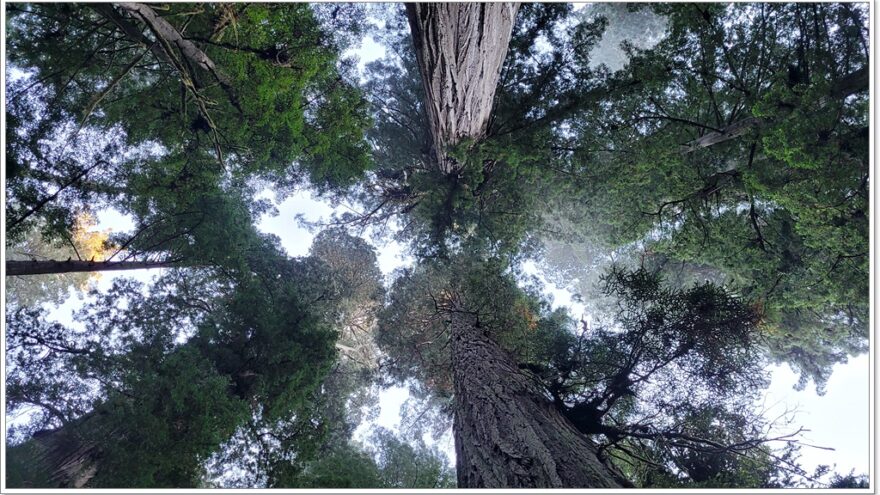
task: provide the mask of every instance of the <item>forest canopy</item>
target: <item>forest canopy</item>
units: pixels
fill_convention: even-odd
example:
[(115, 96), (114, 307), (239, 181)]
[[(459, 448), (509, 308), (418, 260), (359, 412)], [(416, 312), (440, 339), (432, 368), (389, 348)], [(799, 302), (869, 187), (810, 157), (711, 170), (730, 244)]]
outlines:
[[(869, 11), (867, 3), (777, 3), (525, 4), (6, 3), (5, 8), (5, 308), (6, 488), (867, 488), (867, 475), (799, 462), (802, 450), (830, 448), (808, 442), (795, 414), (763, 409), (773, 365), (787, 365), (800, 376), (796, 388), (825, 394), (834, 367), (869, 351)], [(287, 200), (306, 195), (334, 210), (319, 222), (288, 217), (281, 238), (259, 226)], [(407, 393), (398, 429), (375, 423), (385, 392), (394, 387)], [(408, 262), (389, 268), (380, 261), (398, 247)], [(551, 287), (574, 297), (575, 305), (553, 304)], [(292, 256), (284, 247), (290, 241), (307, 254)], [(361, 62), (369, 43), (382, 48)]]

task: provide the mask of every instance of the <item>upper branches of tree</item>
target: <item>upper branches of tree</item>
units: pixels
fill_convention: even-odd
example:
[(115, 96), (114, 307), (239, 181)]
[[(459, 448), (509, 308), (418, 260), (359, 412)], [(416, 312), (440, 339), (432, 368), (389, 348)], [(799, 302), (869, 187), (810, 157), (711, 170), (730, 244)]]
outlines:
[[(14, 238), (41, 221), (48, 238), (59, 238), (71, 229), (74, 215), (106, 206), (134, 216), (138, 226), (133, 238), (121, 241), (128, 253), (162, 222), (181, 217), (187, 209), (172, 209), (188, 199), (226, 186), (243, 187), (258, 178), (284, 189), (307, 180), (322, 189), (346, 186), (369, 166), (364, 130), (369, 121), (361, 92), (343, 79), (346, 64), (337, 65), (338, 47), (306, 5), (267, 8), (263, 6), (181, 5), (159, 8), (144, 4), (108, 4), (89, 6), (24, 4), (10, 9), (10, 64), (23, 75), (10, 81), (9, 129), (8, 233)], [(349, 23), (349, 7), (321, 14), (328, 25)]]
[(598, 88), (612, 88), (622, 80), (634, 83), (627, 91), (610, 91), (594, 102), (588, 100), (543, 139), (558, 150), (549, 161), (569, 178), (568, 195), (557, 196), (553, 214), (584, 226), (581, 235), (598, 243), (619, 247), (643, 243), (653, 252), (698, 266), (715, 267), (763, 303), (767, 323), (775, 329), (768, 344), (775, 360), (791, 362), (820, 386), (827, 377), (826, 365), (862, 348), (855, 341), (864, 340), (867, 285), (867, 79), (865, 12), (853, 5), (657, 5), (653, 10), (667, 19), (668, 32), (653, 48), (629, 51), (629, 65), (597, 82)]

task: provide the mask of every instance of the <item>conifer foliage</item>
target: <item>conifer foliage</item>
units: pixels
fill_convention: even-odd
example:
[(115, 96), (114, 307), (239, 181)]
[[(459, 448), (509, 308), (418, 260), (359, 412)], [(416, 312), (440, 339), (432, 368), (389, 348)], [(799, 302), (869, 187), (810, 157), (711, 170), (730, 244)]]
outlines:
[[(803, 430), (756, 407), (769, 382), (768, 365), (785, 362), (822, 392), (834, 365), (868, 349), (868, 10), (858, 3), (671, 4), (586, 6), (501, 3), (391, 5), (282, 3), (9, 3), (6, 8), (6, 411), (6, 480), (9, 488), (711, 488), (866, 487), (867, 477), (821, 467), (809, 474), (797, 462)], [(280, 199), (302, 189), (341, 208), (316, 234), (307, 255), (291, 257), (278, 238), (257, 229), (261, 217), (275, 212), (266, 192)], [(376, 417), (380, 388), (393, 384), (410, 388), (400, 430), (358, 428)], [(580, 318), (552, 304), (532, 270), (577, 292), (589, 313)], [(413, 263), (384, 275), (367, 235), (403, 244)], [(368, 35), (387, 47), (385, 55), (361, 68), (349, 54)], [(95, 219), (110, 211), (130, 221), (126, 231), (98, 230)], [(79, 307), (69, 318), (57, 315), (72, 289), (78, 289)], [(453, 463), (434, 441), (445, 431), (454, 439)], [(149, 284), (124, 275), (148, 267), (155, 275)]]

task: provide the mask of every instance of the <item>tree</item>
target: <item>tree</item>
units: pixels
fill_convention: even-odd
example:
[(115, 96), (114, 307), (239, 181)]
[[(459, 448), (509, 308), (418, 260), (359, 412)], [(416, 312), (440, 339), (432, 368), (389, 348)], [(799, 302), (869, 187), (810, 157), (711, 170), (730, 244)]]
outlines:
[[(425, 116), (431, 131), (434, 156), (421, 157), (431, 168), (431, 162), (449, 177), (451, 171), (456, 174), (449, 189), (432, 181), (434, 189), (445, 192), (438, 196), (423, 194), (409, 210), (418, 222), (419, 208), (423, 205), (433, 219), (428, 221), (426, 241), (416, 242), (421, 246), (435, 246), (435, 250), (419, 251), (424, 257), (436, 256), (448, 262), (443, 268), (434, 267), (425, 272), (427, 278), (448, 276), (428, 291), (435, 306), (434, 312), (416, 312), (415, 321), (435, 330), (415, 332), (417, 343), (405, 335), (383, 335), (385, 346), (394, 349), (405, 348), (419, 358), (416, 362), (402, 357), (406, 352), (397, 352), (403, 368), (435, 386), (454, 389), (454, 430), (456, 438), (459, 485), (464, 486), (617, 486), (624, 481), (597, 457), (594, 447), (567, 420), (559, 417), (562, 408), (542, 406), (544, 392), (513, 364), (495, 340), (486, 338), (479, 316), (481, 305), (462, 298), (463, 284), (458, 278), (469, 269), (481, 273), (479, 262), (467, 264), (462, 260), (468, 256), (480, 260), (492, 255), (493, 240), (468, 217), (468, 191), (477, 197), (490, 178), (517, 169), (516, 154), (506, 152), (501, 160), (491, 154), (499, 149), (484, 146), (480, 141), (492, 142), (488, 121), (479, 120), (482, 111), (472, 107), (458, 111), (455, 103), (465, 98), (443, 94), (445, 72), (454, 73), (457, 67), (446, 60), (465, 61), (468, 55), (425, 57), (433, 45), (455, 47), (455, 40), (467, 39), (467, 31), (433, 32), (440, 26), (455, 24), (452, 20), (475, 14), (464, 11), (408, 7), (408, 14), (425, 91)], [(570, 452), (576, 452), (582, 464), (571, 471), (542, 466), (542, 462), (557, 467)], [(512, 438), (508, 449), (482, 450), (499, 442), (493, 432), (503, 431)], [(525, 230), (510, 229), (505, 252), (520, 244)], [(448, 315), (449, 328), (436, 328), (436, 316), (424, 321), (425, 314)], [(449, 350), (435, 355), (428, 351), (436, 342), (449, 342)], [(537, 409), (530, 408), (517, 401), (516, 395), (532, 397)], [(490, 208), (479, 210), (478, 219), (498, 217)], [(519, 466), (511, 475), (505, 474), (500, 467), (509, 463)], [(537, 443), (527, 438), (529, 430), (546, 442)], [(517, 452), (526, 452), (527, 467), (521, 466)], [(471, 140), (464, 143), (457, 130), (462, 128)], [(465, 125), (459, 125), (462, 114), (473, 118)], [(472, 171), (477, 182), (469, 178), (459, 184), (458, 180), (466, 177)], [(496, 300), (484, 304), (495, 308), (499, 297), (495, 289)], [(485, 398), (478, 406), (471, 402), (474, 397)], [(468, 95), (467, 84), (461, 84), (461, 94)], [(510, 195), (510, 188), (504, 188), (500, 196)], [(479, 46), (479, 41), (468, 45), (461, 40), (461, 46)], [(483, 84), (470, 81), (471, 87), (480, 88)], [(444, 331), (451, 334), (451, 340), (443, 340)], [(409, 310), (401, 309), (397, 314), (407, 315)], [(445, 103), (435, 101), (442, 93)], [(411, 133), (417, 142), (419, 133)], [(414, 282), (417, 287), (428, 282)], [(421, 184), (411, 179), (412, 186)], [(492, 387), (503, 382), (505, 387)]]
[(416, 378), (428, 385), (433, 393), (453, 397), (454, 433), (456, 445), (456, 470), (460, 486), (620, 486), (624, 481), (598, 459), (593, 442), (578, 431), (546, 397), (546, 393), (525, 370), (519, 369), (506, 344), (513, 342), (533, 323), (528, 303), (511, 279), (500, 274), (498, 264), (484, 266), (478, 262), (469, 262), (463, 257), (453, 262), (426, 264), (400, 276), (392, 288), (390, 305), (382, 312), (377, 340), (390, 357), (389, 365), (399, 379)]
[[(437, 306), (450, 317), (452, 376), (455, 392), (455, 427), (459, 486), (618, 486), (619, 482), (596, 457), (591, 444), (559, 416), (559, 412), (545, 406), (541, 391), (515, 367), (495, 342), (485, 337), (473, 312), (475, 308), (464, 303), (458, 294), (460, 287), (455, 280), (437, 296)], [(435, 242), (440, 257), (447, 257), (448, 247), (474, 239), (480, 242), (486, 238), (472, 233), (474, 222), (461, 213), (481, 195), (498, 162), (467, 154), (473, 146), (485, 137), (491, 115), (493, 98), (517, 8), (513, 4), (433, 5), (406, 5), (425, 95), (424, 106), (432, 137), (429, 167), (439, 172), (433, 174), (435, 187), (442, 195), (426, 200), (430, 218), (427, 238)]]
[[(10, 64), (21, 74), (10, 85), (9, 130), (8, 236), (13, 240), (39, 219), (45, 221), (44, 231), (49, 239), (61, 239), (72, 226), (72, 211), (88, 211), (102, 204), (132, 215), (137, 226), (130, 239), (121, 240), (128, 261), (145, 261), (159, 266), (180, 261), (173, 256), (156, 260), (155, 251), (169, 252), (164, 242), (180, 238), (196, 219), (186, 202), (231, 182), (237, 187), (256, 187), (259, 180), (275, 183), (282, 189), (308, 180), (322, 188), (343, 187), (370, 165), (362, 129), (369, 123), (360, 94), (347, 80), (350, 64), (337, 64), (340, 38), (329, 36), (307, 5), (275, 6), (174, 5), (158, 11), (145, 4), (94, 5), (90, 6), (23, 4), (10, 7)], [(351, 16), (322, 14), (327, 25), (340, 27), (352, 24)], [(156, 230), (177, 232), (169, 240), (153, 236)], [(55, 269), (96, 268), (61, 265)]]
[[(286, 187), (307, 177), (325, 188), (343, 185), (367, 165), (362, 129), (367, 120), (358, 105), (359, 94), (336, 67), (337, 38), (327, 38), (306, 5), (277, 7), (173, 6), (161, 15), (149, 5), (129, 4), (90, 7), (22, 5), (13, 15), (15, 63), (31, 72), (20, 79), (11, 109), (11, 131), (10, 233), (14, 236), (30, 223), (46, 217), (48, 238), (66, 234), (70, 210), (104, 201), (136, 218), (135, 232), (114, 237), (117, 248), (100, 267), (118, 267), (117, 263), (188, 266), (186, 277), (208, 272), (214, 294), (164, 305), (160, 297), (95, 327), (111, 335), (115, 324), (135, 334), (147, 334), (145, 343), (112, 346), (113, 338), (96, 349), (65, 345), (54, 350), (63, 357), (44, 363), (25, 357), (18, 370), (21, 390), (13, 405), (32, 404), (58, 385), (58, 369), (79, 369), (85, 382), (107, 379), (91, 407), (69, 411), (56, 407), (65, 394), (36, 402), (63, 413), (43, 418), (52, 428), (13, 449), (26, 473), (17, 482), (56, 485), (174, 486), (192, 484), (199, 475), (201, 461), (252, 414), (270, 426), (288, 414), (314, 431), (295, 446), (306, 452), (324, 433), (308, 421), (311, 396), (328, 369), (333, 353), (333, 316), (326, 307), (335, 297), (327, 286), (315, 300), (303, 278), (318, 277), (327, 270), (319, 263), (286, 262), (272, 242), (254, 233), (252, 215), (261, 212), (260, 202), (243, 201), (263, 179)], [(175, 303), (202, 308), (199, 331), (183, 345), (169, 347), (168, 336), (181, 328), (167, 318), (139, 319), (135, 314), (175, 313)], [(35, 351), (47, 343), (47, 326), (34, 324), (21, 345)], [(135, 298), (136, 289), (122, 285), (111, 291), (118, 298)], [(323, 12), (327, 25), (346, 24), (345, 15)], [(156, 400), (168, 394), (184, 399), (167, 407)], [(29, 380), (26, 372), (40, 369), (47, 381)], [(191, 388), (174, 382), (181, 373), (189, 377)], [(106, 145), (94, 145), (102, 130), (110, 137)], [(111, 81), (106, 68), (122, 67)], [(134, 103), (144, 110), (133, 116), (128, 110)], [(89, 95), (87, 80), (102, 90)], [(237, 36), (222, 38), (230, 26)], [(124, 470), (126, 464), (138, 465), (140, 469)], [(167, 125), (176, 114), (180, 122)]]
[[(511, 7), (490, 6), (485, 18), (500, 18), (504, 21), (482, 33), (462, 30), (421, 32), (413, 16), (435, 16), (430, 12), (416, 12), (420, 7), (413, 7), (407, 18), (402, 14), (387, 20), (394, 44), (407, 43), (407, 24), (412, 25), (417, 37), (423, 37), (411, 52), (407, 46), (387, 60), (375, 63), (368, 68), (372, 77), (366, 89), (374, 96), (373, 108), (377, 125), (369, 134), (376, 147), (374, 157), (377, 169), (356, 192), (356, 198), (363, 206), (363, 214), (343, 214), (337, 222), (349, 226), (386, 226), (395, 219), (402, 223), (398, 238), (409, 241), (422, 257), (450, 255), (459, 243), (478, 243), (487, 251), (512, 253), (522, 248), (527, 225), (537, 222), (534, 205), (537, 201), (530, 184), (541, 184), (544, 173), (539, 163), (526, 153), (520, 155), (507, 152), (504, 144), (491, 144), (485, 139), (490, 128), (495, 84), (483, 81), (483, 77), (497, 80), (504, 56), (504, 44), (495, 41), (495, 35), (512, 29), (515, 18)], [(427, 50), (442, 38), (446, 50), (468, 42), (469, 36), (479, 57), (461, 54), (462, 59), (455, 63), (423, 66), (436, 63), (419, 51)], [(458, 12), (453, 9), (441, 15), (451, 26), (459, 20), (470, 29), (477, 29), (480, 11)], [(449, 89), (443, 81), (454, 77), (460, 79), (456, 95), (442, 94), (451, 99), (450, 107), (426, 99), (429, 85), (437, 86), (431, 92), (436, 98)], [(475, 72), (464, 69), (467, 64), (485, 64), (485, 71)], [(428, 108), (432, 105), (441, 112), (434, 116)], [(444, 118), (454, 119), (455, 123), (439, 123)], [(468, 72), (467, 78), (462, 74), (454, 75), (455, 71)], [(456, 56), (446, 54), (447, 60), (456, 60)]]
[(363, 409), (376, 407), (378, 399), (372, 386), (378, 367), (377, 349), (372, 341), (375, 319), (384, 291), (373, 248), (361, 239), (352, 237), (338, 230), (326, 230), (316, 236), (306, 263), (312, 276), (316, 297), (311, 300), (310, 308), (324, 308), (323, 320), (332, 323), (336, 333), (336, 358), (317, 388), (308, 395), (308, 415), (301, 415), (294, 420), (268, 421), (261, 416), (256, 416), (239, 428), (233, 436), (208, 462), (208, 481), (227, 487), (281, 487), (298, 486), (305, 470), (318, 459), (334, 455), (339, 446), (348, 444), (363, 418)]
[[(472, 480), (459, 474), (459, 484), (516, 485), (530, 473), (527, 469), (503, 469), (496, 466), (516, 466), (517, 459), (533, 459), (553, 450), (552, 435), (542, 428), (541, 420), (567, 425), (574, 433), (568, 441), (586, 446), (570, 464), (573, 471), (559, 473), (569, 487), (576, 475), (586, 487), (601, 483), (646, 486), (775, 486), (785, 479), (807, 476), (786, 452), (797, 447), (799, 429), (770, 433), (788, 427), (768, 421), (754, 405), (767, 382), (761, 348), (760, 316), (753, 305), (731, 291), (706, 283), (676, 290), (665, 284), (658, 273), (617, 269), (607, 274), (605, 292), (618, 301), (619, 310), (613, 319), (579, 329), (563, 311), (553, 311), (536, 296), (537, 290), (523, 291), (502, 265), (482, 266), (458, 262), (421, 268), (401, 274), (391, 290), (391, 303), (381, 314), (378, 341), (389, 357), (388, 365), (398, 380), (419, 379), (434, 395), (451, 397), (458, 469), (471, 469)], [(462, 315), (470, 320), (479, 343), (460, 329)], [(472, 365), (466, 357), (471, 346), (484, 352)], [(530, 432), (540, 432), (543, 442), (528, 443)], [(499, 462), (508, 451), (518, 453), (513, 461)], [(500, 447), (490, 453), (479, 450), (487, 445)], [(489, 479), (482, 469), (499, 476), (499, 480)]]
[[(386, 37), (401, 48), (398, 55), (369, 65), (368, 100), (350, 82), (354, 66), (336, 56), (350, 37), (329, 35), (327, 27), (357, 24), (357, 7), (118, 4), (90, 6), (13, 5), (10, 23), (17, 67), (9, 109), (9, 236), (17, 240), (36, 224), (55, 240), (71, 233), (73, 213), (110, 204), (135, 218), (136, 231), (108, 239), (117, 248), (104, 261), (173, 264), (151, 291), (123, 281), (82, 314), (90, 332), (82, 333), (46, 321), (38, 310), (20, 309), (8, 320), (15, 342), (9, 392), (14, 410), (37, 408), (36, 422), (16, 432), (10, 472), (15, 485), (102, 486), (444, 485), (451, 474), (429, 449), (380, 433), (373, 451), (350, 443), (360, 406), (374, 400), (367, 385), (382, 371), (417, 388), (417, 399), (452, 414), (459, 487), (790, 486), (798, 476), (813, 482), (796, 464), (798, 431), (779, 433), (751, 404), (764, 385), (767, 359), (787, 361), (821, 385), (832, 364), (865, 347), (867, 249), (867, 33), (863, 8), (846, 5), (658, 5), (650, 8), (669, 28), (658, 44), (624, 44), (627, 64), (619, 69), (596, 63), (595, 53), (611, 20), (608, 16), (576, 18), (569, 5), (410, 5), (388, 18)], [(267, 204), (249, 199), (268, 184), (286, 191), (306, 180), (336, 200), (359, 203), (363, 212), (337, 217), (337, 225), (397, 233), (418, 257), (415, 267), (399, 272), (386, 298), (369, 246), (335, 229), (322, 234), (308, 259), (291, 260), (251, 225)], [(608, 312), (603, 319), (575, 324), (563, 311), (552, 311), (517, 269), (524, 257), (540, 255), (542, 246), (572, 245), (594, 259), (573, 269), (595, 280), (607, 256), (624, 257), (630, 268), (612, 267), (593, 306)], [(832, 485), (860, 485), (860, 477), (834, 477)], [(370, 111), (377, 125), (366, 132)]]
[[(48, 411), (18, 437), (25, 441), (8, 450), (19, 468), (9, 479), (9, 483), (50, 486), (192, 486), (200, 479), (204, 460), (241, 425), (251, 423), (280, 435), (284, 430), (277, 425), (287, 423), (297, 443), (284, 445), (288, 453), (299, 449), (306, 454), (320, 444), (327, 427), (321, 417), (331, 418), (337, 405), (319, 401), (334, 357), (335, 325), (342, 310), (337, 305), (351, 299), (353, 287), (364, 291), (369, 278), (331, 268), (319, 257), (302, 260), (286, 260), (272, 240), (256, 234), (246, 258), (232, 258), (221, 268), (168, 272), (144, 298), (144, 288), (131, 281), (117, 281), (111, 291), (102, 295), (82, 315), (89, 331), (83, 335), (45, 321), (37, 311), (21, 310), (8, 318), (13, 363), (7, 391), (11, 411), (30, 405)], [(347, 240), (350, 255), (367, 248), (367, 260), (376, 258), (365, 245)], [(375, 297), (375, 291), (366, 291), (361, 297)], [(359, 269), (375, 274), (375, 266)], [(127, 300), (127, 308), (116, 303)]]
[[(631, 50), (630, 66), (608, 78), (607, 86), (628, 80), (629, 91), (607, 93), (600, 105), (588, 106), (567, 121), (571, 153), (563, 162), (584, 179), (582, 192), (568, 198), (578, 206), (561, 206), (560, 211), (573, 211), (590, 230), (583, 233), (589, 239), (603, 238), (616, 246), (642, 242), (665, 256), (694, 265), (714, 268), (762, 301), (767, 322), (777, 329), (767, 343), (776, 360), (789, 362), (820, 387), (828, 375), (810, 362), (832, 363), (864, 349), (866, 298), (867, 194), (866, 101), (864, 12), (853, 6), (832, 4), (808, 8), (798, 5), (717, 5), (710, 8), (684, 4), (657, 8), (669, 21), (668, 35), (652, 49)], [(596, 219), (607, 228), (595, 230)]]
[(417, 441), (414, 446), (398, 437), (388, 430), (380, 429), (371, 438), (372, 447), (364, 448), (348, 443), (343, 443), (335, 446), (328, 457), (318, 459), (309, 464), (298, 478), (285, 485), (309, 488), (339, 487), (350, 488), (454, 488), (454, 475), (448, 466), (443, 454), (435, 448), (429, 448), (421, 441)]

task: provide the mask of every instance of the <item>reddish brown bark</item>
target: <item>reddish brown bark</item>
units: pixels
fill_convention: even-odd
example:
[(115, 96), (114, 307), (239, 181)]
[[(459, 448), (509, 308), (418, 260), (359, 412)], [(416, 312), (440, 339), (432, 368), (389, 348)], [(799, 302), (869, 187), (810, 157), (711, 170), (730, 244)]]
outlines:
[(514, 3), (421, 3), (406, 5), (415, 48), (426, 96), (426, 108), (438, 164), (444, 173), (452, 172), (455, 165), (446, 158), (445, 151), (465, 139), (478, 141), (484, 137), (487, 129), (499, 76), (506, 53), (518, 6)]
[(519, 368), (514, 360), (478, 327), (475, 316), (460, 310), (451, 313), (451, 343), (455, 390), (454, 423), (458, 484), (459, 488), (618, 488), (623, 486), (621, 478), (599, 459), (593, 442), (574, 427), (549, 400), (538, 382)]

